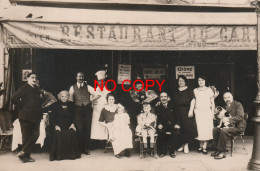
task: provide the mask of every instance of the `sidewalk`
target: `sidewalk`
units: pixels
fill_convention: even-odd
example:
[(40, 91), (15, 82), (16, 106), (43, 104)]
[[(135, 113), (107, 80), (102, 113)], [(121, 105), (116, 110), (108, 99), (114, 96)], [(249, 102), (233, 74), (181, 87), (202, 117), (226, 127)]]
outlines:
[(208, 155), (204, 155), (196, 152), (197, 151), (191, 151), (188, 155), (181, 152), (177, 152), (177, 157), (173, 159), (169, 156), (165, 156), (164, 158), (160, 158), (156, 159), (151, 157), (140, 159), (138, 153), (134, 153), (131, 158), (122, 157), (122, 159), (118, 159), (113, 156), (113, 152), (104, 153), (104, 150), (100, 149), (92, 151), (90, 156), (82, 155), (82, 158), (75, 160), (49, 161), (49, 153), (36, 153), (31, 156), (37, 161), (34, 163), (21, 163), (14, 152), (10, 152), (4, 151), (0, 152), (0, 170), (3, 171), (17, 170), (36, 171), (68, 171), (85, 170), (101, 171), (105, 170), (114, 171), (144, 171), (148, 170), (155, 171), (221, 171), (243, 171), (247, 170), (247, 165), (250, 159), (252, 151), (253, 143), (253, 137), (252, 136), (248, 137), (245, 137), (246, 151), (242, 150), (242, 141), (239, 139), (236, 140), (235, 146), (236, 148), (232, 158), (230, 152), (230, 147), (228, 150), (226, 158), (221, 160), (216, 160), (210, 156), (211, 150)]

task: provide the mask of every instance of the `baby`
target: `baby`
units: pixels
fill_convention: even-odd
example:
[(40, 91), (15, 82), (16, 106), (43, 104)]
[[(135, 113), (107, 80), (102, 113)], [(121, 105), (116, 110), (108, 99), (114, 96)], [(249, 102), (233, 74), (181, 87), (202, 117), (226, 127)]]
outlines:
[(151, 105), (148, 103), (144, 103), (143, 105), (143, 109), (144, 113), (142, 113), (137, 116), (137, 120), (138, 124), (136, 128), (136, 133), (143, 136), (144, 147), (146, 150), (147, 146), (147, 140), (148, 134), (150, 137), (150, 148), (153, 148), (154, 144), (154, 136), (156, 132), (156, 119), (157, 119), (156, 115), (150, 112), (151, 110)]

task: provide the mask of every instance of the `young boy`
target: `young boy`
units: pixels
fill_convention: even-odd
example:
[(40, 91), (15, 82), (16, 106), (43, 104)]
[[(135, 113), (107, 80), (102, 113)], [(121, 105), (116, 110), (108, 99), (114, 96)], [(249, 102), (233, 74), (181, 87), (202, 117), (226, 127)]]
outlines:
[(142, 113), (137, 116), (137, 120), (138, 124), (136, 128), (136, 132), (142, 135), (143, 137), (144, 147), (146, 150), (147, 146), (147, 137), (149, 134), (150, 138), (150, 148), (153, 148), (154, 144), (154, 136), (156, 132), (156, 122), (157, 118), (156, 115), (150, 112), (151, 110), (151, 105), (148, 103), (144, 103), (143, 105), (143, 109), (144, 113)]

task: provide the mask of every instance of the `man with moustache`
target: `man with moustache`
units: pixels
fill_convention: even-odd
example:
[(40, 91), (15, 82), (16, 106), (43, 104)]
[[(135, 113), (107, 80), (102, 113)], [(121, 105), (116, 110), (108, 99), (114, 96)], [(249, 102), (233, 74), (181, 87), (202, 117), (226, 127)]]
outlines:
[(225, 92), (223, 96), (223, 98), (226, 104), (225, 109), (232, 116), (228, 119), (231, 125), (232, 123), (233, 127), (227, 128), (222, 128), (222, 129), (215, 127), (213, 130), (213, 139), (216, 150), (215, 152), (210, 155), (216, 159), (221, 159), (226, 157), (225, 150), (226, 152), (226, 143), (228, 140), (228, 138), (234, 134), (240, 133), (244, 131), (246, 127), (246, 122), (244, 118), (244, 111), (243, 107), (241, 103), (234, 100), (233, 99), (233, 95), (229, 92)]
[(37, 85), (37, 77), (35, 73), (29, 73), (27, 76), (27, 82), (28, 83), (23, 86), (14, 94), (12, 98), (12, 102), (16, 105), (20, 105), (21, 109), (19, 112), (19, 120), (21, 129), (22, 137), (22, 151), (18, 153), (17, 157), (18, 156), (20, 160), (24, 163), (29, 162), (34, 162), (35, 160), (31, 158), (31, 156), (30, 155), (37, 140), (39, 136), (39, 130), (40, 124), (42, 117), (42, 113), (41, 109), (42, 101), (40, 90)]
[(167, 146), (169, 146), (169, 152), (171, 157), (174, 158), (176, 157), (176, 149), (179, 143), (180, 136), (180, 132), (179, 119), (174, 110), (173, 104), (169, 102), (168, 94), (166, 92), (162, 92), (160, 95), (160, 102), (158, 106), (157, 105), (155, 109), (155, 113), (157, 116), (157, 127), (158, 137), (157, 141), (158, 147), (158, 151), (159, 157), (164, 157), (167, 153)]
[(94, 95), (93, 96), (92, 100), (95, 100), (101, 96), (93, 90), (95, 89), (89, 85), (86, 84), (84, 80), (84, 74), (83, 72), (79, 72), (76, 77), (77, 83), (70, 87), (69, 94), (70, 92), (70, 100), (74, 102), (75, 106), (75, 124), (78, 131), (79, 146), (80, 146), (81, 153), (83, 153), (87, 155), (90, 155), (89, 151), (90, 145), (91, 121), (92, 123), (92, 107), (90, 97), (90, 95)]

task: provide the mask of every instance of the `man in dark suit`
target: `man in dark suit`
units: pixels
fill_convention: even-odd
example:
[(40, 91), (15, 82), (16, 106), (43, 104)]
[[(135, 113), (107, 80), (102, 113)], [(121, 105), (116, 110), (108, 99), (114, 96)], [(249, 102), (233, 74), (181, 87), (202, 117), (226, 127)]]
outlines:
[(69, 91), (70, 95), (70, 100), (74, 102), (75, 106), (75, 124), (78, 131), (79, 146), (80, 146), (81, 153), (83, 153), (87, 155), (90, 155), (89, 151), (90, 145), (90, 135), (91, 131), (92, 115), (92, 107), (90, 99), (90, 95), (94, 95), (92, 100), (94, 100), (100, 97), (94, 90), (94, 88), (86, 84), (84, 80), (84, 73), (80, 72), (76, 75), (77, 83), (71, 86)]
[(179, 143), (180, 128), (179, 124), (179, 120), (174, 111), (173, 105), (168, 100), (168, 95), (165, 91), (160, 94), (160, 104), (155, 108), (155, 112), (157, 116), (157, 120), (158, 141), (157, 140), (158, 147), (158, 151), (159, 157), (164, 157), (167, 153), (167, 146), (169, 146), (169, 152), (171, 157), (174, 158), (176, 157), (176, 149)]
[(232, 95), (230, 92), (226, 92), (223, 96), (226, 106), (224, 107), (226, 110), (231, 116), (229, 119), (230, 124), (234, 125), (233, 126), (229, 128), (222, 128), (222, 129), (215, 127), (213, 130), (213, 139), (216, 150), (215, 152), (210, 155), (216, 159), (220, 159), (225, 158), (226, 154), (225, 155), (226, 147), (226, 141), (227, 143), (229, 137), (234, 134), (240, 133), (244, 131), (246, 127), (246, 122), (244, 118), (244, 111), (243, 107), (241, 103), (234, 100)]
[(19, 159), (24, 163), (29, 162), (34, 162), (34, 158), (33, 160), (30, 155), (35, 144), (39, 136), (39, 130), (40, 122), (42, 118), (42, 113), (41, 109), (42, 101), (40, 90), (37, 85), (37, 77), (35, 73), (29, 73), (27, 76), (27, 82), (28, 83), (23, 86), (13, 95), (12, 100), (14, 104), (19, 105), (21, 106), (21, 110), (19, 112), (19, 120), (21, 128), (22, 137), (22, 141), (23, 145), (22, 150), (18, 155)]

